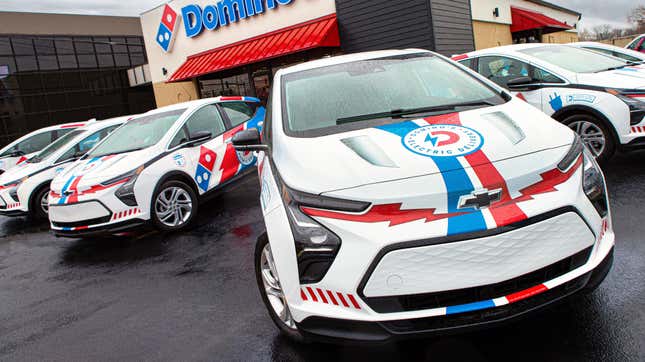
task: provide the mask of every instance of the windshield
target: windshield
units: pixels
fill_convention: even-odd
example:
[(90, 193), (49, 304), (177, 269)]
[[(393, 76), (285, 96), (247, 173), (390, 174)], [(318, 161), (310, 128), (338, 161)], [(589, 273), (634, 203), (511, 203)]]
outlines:
[(291, 136), (308, 137), (330, 134), (371, 126), (376, 123), (392, 123), (394, 118), (411, 117), (418, 117), (435, 112), (445, 113), (456, 110), (456, 105), (467, 108), (481, 107), (494, 104), (501, 104), (505, 101), (494, 88), (489, 87), (461, 69), (437, 56), (427, 53), (417, 54), (359, 61), (314, 69), (285, 75), (282, 79), (283, 87), (283, 109), (285, 132)]
[(580, 73), (592, 73), (615, 69), (628, 65), (628, 63), (619, 59), (583, 49), (576, 48), (568, 46), (546, 46), (539, 47), (521, 50), (521, 52), (573, 72)]
[(70, 132), (59, 138), (36, 155), (28, 160), (29, 163), (36, 163), (40, 162), (48, 157), (69, 143), (73, 139), (85, 131), (79, 130), (74, 130)]
[(116, 130), (95, 148), (87, 154), (87, 158), (99, 157), (107, 155), (129, 152), (144, 149), (152, 146), (158, 143), (183, 113), (186, 109), (177, 110), (140, 117), (129, 121)]

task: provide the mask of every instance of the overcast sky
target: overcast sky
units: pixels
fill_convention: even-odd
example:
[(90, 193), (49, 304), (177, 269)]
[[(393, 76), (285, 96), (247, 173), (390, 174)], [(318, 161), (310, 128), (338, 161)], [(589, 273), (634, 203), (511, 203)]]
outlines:
[[(11, 11), (49, 12), (112, 15), (122, 15), (137, 16), (141, 13), (168, 1), (160, 0), (44, 0), (0, 0), (2, 4), (2, 10)], [(610, 24), (617, 27), (627, 27), (627, 22), (626, 18), (630, 9), (640, 5), (645, 5), (645, 0), (550, 0), (551, 2), (583, 13), (583, 21), (580, 26), (587, 29), (600, 24)]]

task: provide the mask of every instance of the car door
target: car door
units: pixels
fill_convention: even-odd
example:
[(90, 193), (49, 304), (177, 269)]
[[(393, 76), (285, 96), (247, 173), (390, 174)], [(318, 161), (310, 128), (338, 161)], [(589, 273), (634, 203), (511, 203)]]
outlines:
[[(527, 62), (522, 61), (514, 58), (498, 55), (491, 55), (477, 58), (477, 72), (488, 79), (507, 89), (508, 89), (508, 81), (522, 77), (531, 77), (531, 65)], [(534, 87), (527, 87), (520, 91), (512, 90), (513, 94), (539, 109), (542, 109), (542, 92), (538, 89)]]
[[(220, 182), (221, 176), (223, 172), (221, 168), (226, 150), (226, 145), (223, 140), (223, 136), (226, 129), (224, 120), (216, 104), (208, 104), (193, 112), (173, 139), (169, 147), (174, 148), (189, 141), (191, 137), (201, 132), (209, 132), (211, 135), (210, 139), (201, 144), (190, 147), (186, 153), (191, 154), (188, 158), (191, 163), (187, 166), (194, 170), (193, 177), (198, 187), (200, 195), (216, 187)], [(175, 164), (180, 165), (179, 160), (175, 158)], [(174, 157), (183, 155), (178, 153)]]
[(224, 136), (224, 140), (227, 144), (226, 154), (223, 167), (224, 173), (222, 178), (222, 182), (228, 181), (245, 170), (255, 165), (256, 161), (256, 155), (251, 151), (236, 151), (231, 142), (232, 139), (235, 134), (245, 129), (254, 128), (261, 130), (261, 125), (264, 119), (264, 109), (257, 103), (238, 101), (233, 102), (228, 102), (220, 103), (219, 106), (229, 126), (229, 129)]

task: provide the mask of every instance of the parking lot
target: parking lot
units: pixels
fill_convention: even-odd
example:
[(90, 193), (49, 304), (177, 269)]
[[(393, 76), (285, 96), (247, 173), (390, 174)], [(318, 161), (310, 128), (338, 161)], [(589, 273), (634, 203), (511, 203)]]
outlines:
[(544, 360), (597, 360), (610, 361), (643, 360), (645, 356), (645, 243), (642, 205), (645, 201), (645, 151), (616, 157), (606, 169), (617, 240), (615, 266), (604, 283), (594, 294), (576, 298), (542, 313), (500, 328), (473, 333), (380, 346), (359, 346), (295, 345), (280, 336), (268, 316), (257, 291), (252, 261), (254, 242), (263, 229), (255, 173), (240, 184), (202, 207), (197, 225), (186, 233), (168, 235), (150, 232), (128, 237), (84, 241), (54, 238), (49, 232), (47, 223), (36, 224), (26, 219), (0, 217), (0, 360), (365, 360), (497, 360), (501, 359)]

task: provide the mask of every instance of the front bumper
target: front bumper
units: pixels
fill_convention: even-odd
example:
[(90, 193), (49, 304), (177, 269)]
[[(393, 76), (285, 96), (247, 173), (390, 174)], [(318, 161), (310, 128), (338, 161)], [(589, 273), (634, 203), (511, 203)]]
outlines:
[(126, 205), (114, 195), (114, 189), (110, 188), (86, 196), (82, 195), (75, 199), (68, 197), (60, 197), (55, 191), (50, 194), (49, 220), (52, 231), (56, 236), (69, 237), (80, 237), (115, 234), (129, 230), (145, 224), (149, 218), (147, 213), (141, 206), (130, 206)]
[(2, 190), (0, 193), (0, 215), (7, 216), (24, 216), (28, 214), (28, 211), (23, 207), (22, 203), (13, 199), (9, 194), (9, 190)]
[(440, 318), (434, 317), (381, 321), (354, 321), (315, 316), (309, 317), (297, 324), (299, 329), (308, 339), (331, 342), (386, 342), (394, 340), (426, 337), (441, 334), (459, 333), (491, 327), (514, 321), (558, 302), (579, 292), (584, 292), (593, 290), (603, 281), (610, 271), (613, 261), (613, 246), (596, 268), (548, 290), (499, 307), (484, 308), (477, 310), (449, 315)]

